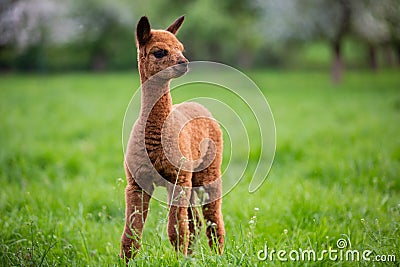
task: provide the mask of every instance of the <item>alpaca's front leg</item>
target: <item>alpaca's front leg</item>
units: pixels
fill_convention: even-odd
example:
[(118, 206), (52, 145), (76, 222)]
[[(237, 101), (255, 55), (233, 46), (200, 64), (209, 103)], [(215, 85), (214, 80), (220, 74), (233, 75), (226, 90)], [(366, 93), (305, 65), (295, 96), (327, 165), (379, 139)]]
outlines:
[(167, 229), (170, 242), (174, 247), (176, 251), (187, 255), (188, 251), (189, 241), (189, 236), (190, 232), (189, 229), (188, 208), (190, 204), (189, 198), (190, 200), (191, 194), (190, 185), (182, 186), (172, 186), (168, 188), (169, 197), (170, 209), (168, 217), (168, 229)]
[(124, 230), (121, 241), (121, 252), (120, 256), (126, 259), (126, 262), (137, 254), (141, 244), (141, 239), (143, 227), (147, 216), (149, 204), (151, 197), (147, 192), (141, 189), (133, 179), (128, 179), (129, 184), (128, 185), (125, 192), (126, 200), (126, 221)]

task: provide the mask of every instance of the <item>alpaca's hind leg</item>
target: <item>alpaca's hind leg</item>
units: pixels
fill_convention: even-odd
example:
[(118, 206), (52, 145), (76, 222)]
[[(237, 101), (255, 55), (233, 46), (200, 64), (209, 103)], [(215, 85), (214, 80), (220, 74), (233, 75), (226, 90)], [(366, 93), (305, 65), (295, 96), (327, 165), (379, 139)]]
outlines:
[(191, 204), (188, 209), (189, 229), (190, 235), (189, 237), (188, 254), (192, 254), (193, 250), (193, 245), (200, 232), (202, 224), (201, 221), (200, 214), (198, 209), (195, 205), (195, 193), (194, 195), (192, 191), (190, 202)]
[(185, 255), (187, 255), (189, 242), (189, 226), (188, 209), (190, 205), (190, 199), (191, 193), (190, 186), (176, 186), (172, 185), (168, 187), (169, 200), (169, 204), (170, 208), (168, 218), (168, 228), (167, 230), (170, 242), (174, 247), (177, 252), (181, 252)]
[(126, 215), (124, 232), (123, 232), (121, 240), (121, 250), (120, 257), (125, 258), (127, 262), (133, 257), (134, 257), (140, 248), (142, 232), (145, 221), (148, 213), (148, 209), (151, 196), (138, 185), (130, 174), (129, 170), (126, 169), (128, 184), (125, 191), (126, 203)]
[(206, 233), (209, 241), (209, 245), (211, 249), (216, 251), (218, 254), (222, 254), (224, 246), (224, 240), (225, 232), (223, 219), (221, 209), (221, 199), (218, 199), (210, 203), (203, 205), (203, 209), (202, 207), (205, 222), (206, 224)]
[(216, 250), (217, 253), (222, 254), (224, 246), (224, 240), (225, 232), (222, 211), (221, 212), (222, 198), (222, 187), (221, 180), (219, 179), (205, 186), (204, 186), (207, 193), (209, 197), (210, 202), (205, 201), (202, 207), (203, 214), (206, 225), (206, 233), (209, 241), (209, 245), (212, 250)]

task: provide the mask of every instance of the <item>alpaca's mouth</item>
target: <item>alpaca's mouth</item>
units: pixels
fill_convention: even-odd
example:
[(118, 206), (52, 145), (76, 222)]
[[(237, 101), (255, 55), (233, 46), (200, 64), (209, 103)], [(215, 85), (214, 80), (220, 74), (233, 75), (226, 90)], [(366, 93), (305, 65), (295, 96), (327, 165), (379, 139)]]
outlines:
[(183, 74), (187, 72), (188, 70), (188, 64), (186, 63), (180, 63), (182, 64), (178, 64), (173, 67), (174, 71), (175, 71), (182, 75)]

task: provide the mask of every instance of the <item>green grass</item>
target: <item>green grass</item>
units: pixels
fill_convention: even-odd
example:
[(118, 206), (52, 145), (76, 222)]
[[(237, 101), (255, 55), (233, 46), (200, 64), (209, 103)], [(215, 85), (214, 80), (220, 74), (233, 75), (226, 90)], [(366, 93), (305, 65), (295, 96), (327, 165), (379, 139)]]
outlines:
[[(277, 128), (277, 148), (275, 161), (268, 179), (258, 191), (252, 194), (247, 193), (248, 179), (244, 179), (223, 199), (223, 211), (227, 234), (225, 253), (220, 257), (210, 252), (203, 232), (196, 249), (197, 253), (191, 257), (176, 256), (166, 234), (167, 210), (162, 203), (152, 200), (150, 213), (144, 232), (142, 249), (132, 266), (238, 266), (264, 266), (265, 262), (257, 260), (257, 253), (267, 241), (269, 249), (312, 249), (321, 251), (330, 247), (335, 248), (338, 238), (350, 239), (353, 250), (372, 250), (374, 254), (397, 255), (395, 265), (399, 265), (400, 251), (400, 137), (400, 79), (397, 71), (367, 72), (348, 72), (341, 86), (331, 86), (328, 73), (316, 72), (298, 72), (254, 71), (249, 74), (262, 89), (273, 111)], [(121, 132), (125, 108), (139, 84), (136, 73), (119, 74), (72, 74), (43, 76), (29, 75), (4, 75), (0, 77), (0, 266), (122, 266), (123, 262), (118, 258), (120, 237), (124, 222), (124, 194), (125, 180), (122, 165), (123, 158)], [(329, 266), (333, 264), (348, 266), (371, 265), (365, 262), (333, 262), (326, 259), (318, 264)], [(288, 261), (292, 265), (305, 265), (314, 263)], [(268, 265), (282, 265), (276, 260)]]

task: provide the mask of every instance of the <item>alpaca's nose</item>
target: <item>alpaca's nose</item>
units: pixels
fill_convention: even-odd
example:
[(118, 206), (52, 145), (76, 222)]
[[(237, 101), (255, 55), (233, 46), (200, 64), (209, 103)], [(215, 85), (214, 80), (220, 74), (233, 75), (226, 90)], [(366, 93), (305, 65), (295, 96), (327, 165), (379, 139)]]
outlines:
[(181, 64), (187, 64), (188, 62), (189, 61), (185, 58), (183, 59), (181, 59), (176, 63)]

